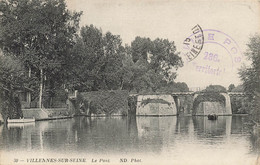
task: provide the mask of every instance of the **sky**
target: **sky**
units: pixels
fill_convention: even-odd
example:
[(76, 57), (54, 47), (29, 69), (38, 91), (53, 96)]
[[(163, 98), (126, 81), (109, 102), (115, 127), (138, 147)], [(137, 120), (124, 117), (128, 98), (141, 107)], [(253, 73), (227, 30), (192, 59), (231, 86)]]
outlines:
[[(260, 25), (260, 3), (255, 0), (212, 0), (208, 1), (204, 0), (197, 1), (171, 0), (66, 0), (68, 9), (74, 11), (83, 11), (80, 26), (88, 25), (92, 24), (97, 27), (102, 29), (103, 33), (109, 31), (116, 35), (120, 35), (123, 43), (130, 45), (136, 36), (147, 37), (152, 39), (161, 38), (169, 39), (170, 41), (174, 41), (178, 51), (184, 62), (184, 66), (177, 70), (177, 75), (176, 82), (186, 82), (189, 87), (205, 87), (209, 85), (222, 85), (226, 87), (233, 83), (237, 86), (241, 83), (238, 73), (238, 69), (244, 64), (249, 65), (250, 63), (243, 54), (247, 49), (246, 45), (249, 41), (249, 37), (259, 33)], [(188, 46), (184, 44), (184, 40), (189, 37), (192, 37), (193, 31), (196, 26), (201, 28), (204, 38), (202, 47), (198, 56), (190, 61), (187, 61), (185, 54), (190, 51), (194, 45), (194, 41)]]

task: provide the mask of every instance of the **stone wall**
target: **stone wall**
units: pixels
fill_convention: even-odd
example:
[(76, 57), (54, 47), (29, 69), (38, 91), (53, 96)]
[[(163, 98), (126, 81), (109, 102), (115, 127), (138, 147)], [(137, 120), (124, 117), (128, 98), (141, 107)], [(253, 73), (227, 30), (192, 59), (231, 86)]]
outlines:
[(169, 115), (177, 115), (177, 110), (175, 102), (172, 96), (170, 95), (139, 95), (137, 99), (137, 104), (136, 115), (152, 116)]

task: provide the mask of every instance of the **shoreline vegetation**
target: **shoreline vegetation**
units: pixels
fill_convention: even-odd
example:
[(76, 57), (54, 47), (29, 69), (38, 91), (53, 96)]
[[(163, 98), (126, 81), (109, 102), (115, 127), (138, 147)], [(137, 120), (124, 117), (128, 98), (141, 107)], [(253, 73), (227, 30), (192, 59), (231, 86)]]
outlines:
[[(80, 18), (83, 13), (69, 11), (64, 0), (25, 0), (23, 1), (0, 1), (0, 49), (0, 114), (4, 121), (8, 118), (18, 118), (27, 116), (23, 109), (40, 109), (42, 118), (54, 119), (58, 116), (70, 116), (83, 114), (91, 116), (96, 115), (129, 115), (136, 114), (137, 99), (133, 96), (129, 97), (129, 93), (143, 94), (183, 92), (189, 92), (189, 86), (184, 82), (176, 82), (178, 69), (183, 66), (183, 60), (176, 48), (175, 42), (165, 38), (154, 38), (136, 36), (130, 45), (123, 45), (121, 37), (108, 31), (104, 33), (101, 28), (90, 25), (79, 26)], [(254, 123), (260, 123), (260, 54), (260, 36), (257, 34), (249, 39), (248, 50), (244, 55), (253, 63), (249, 66), (243, 66), (238, 73), (243, 83), (236, 87), (231, 83), (228, 90), (219, 85), (210, 85), (201, 92), (216, 93), (209, 94), (210, 100), (200, 95), (195, 101), (195, 107), (194, 106), (192, 97), (187, 96), (179, 97), (178, 111), (180, 115), (192, 114), (192, 109), (196, 108), (201, 101), (217, 101), (225, 105), (224, 98), (218, 94), (222, 92), (244, 92), (247, 97), (231, 97), (232, 114), (250, 114)], [(66, 108), (68, 112), (45, 112), (45, 110), (53, 108)], [(69, 99), (69, 92), (78, 91), (78, 99)], [(170, 104), (160, 100), (151, 100), (155, 102)]]

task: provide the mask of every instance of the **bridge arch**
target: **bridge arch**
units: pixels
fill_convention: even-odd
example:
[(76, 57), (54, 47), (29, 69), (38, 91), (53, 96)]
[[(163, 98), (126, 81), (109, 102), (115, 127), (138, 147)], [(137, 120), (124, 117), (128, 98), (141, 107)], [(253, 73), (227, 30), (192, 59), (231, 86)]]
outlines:
[[(199, 113), (197, 112), (198, 107), (196, 100), (199, 96), (204, 95), (209, 95), (206, 93), (195, 93), (193, 97), (193, 110), (192, 115), (207, 115), (213, 113), (219, 115), (232, 115), (231, 104), (230, 97), (228, 93), (220, 93), (218, 94), (222, 96), (220, 100), (214, 99), (215, 98), (210, 98), (210, 93), (208, 98), (204, 101), (199, 102), (202, 104), (200, 108), (204, 109), (202, 110), (204, 111)], [(222, 99), (224, 102), (219, 101)], [(217, 94), (219, 93), (215, 93), (215, 95)]]
[(136, 115), (145, 116), (160, 116), (173, 115), (177, 115), (177, 108), (176, 103), (174, 99), (171, 95), (167, 94), (147, 94), (145, 95), (139, 95), (137, 96)]

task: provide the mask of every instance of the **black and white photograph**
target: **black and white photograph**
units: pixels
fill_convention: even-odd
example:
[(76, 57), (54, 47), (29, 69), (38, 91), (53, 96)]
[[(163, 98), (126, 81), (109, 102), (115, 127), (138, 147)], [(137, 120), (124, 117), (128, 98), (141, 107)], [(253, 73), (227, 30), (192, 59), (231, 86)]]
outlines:
[(0, 0), (0, 165), (260, 165), (260, 0), (255, 0)]

